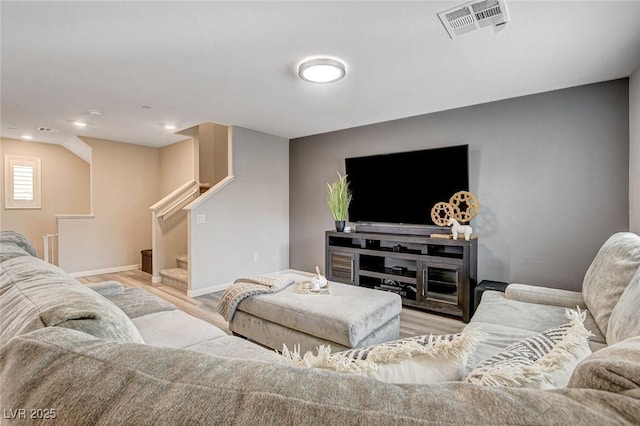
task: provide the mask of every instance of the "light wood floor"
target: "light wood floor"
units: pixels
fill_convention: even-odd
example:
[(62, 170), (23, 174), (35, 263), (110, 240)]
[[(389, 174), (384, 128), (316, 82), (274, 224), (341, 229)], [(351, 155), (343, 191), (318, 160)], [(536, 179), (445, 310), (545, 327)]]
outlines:
[[(229, 334), (228, 323), (214, 311), (222, 292), (218, 292), (196, 297), (190, 297), (181, 291), (169, 286), (152, 284), (151, 275), (140, 270), (133, 270), (123, 272), (92, 276), (77, 278), (84, 283), (92, 283), (113, 280), (120, 282), (124, 287), (141, 287), (162, 298), (172, 303), (182, 310), (192, 315), (210, 323), (224, 330)], [(464, 326), (461, 321), (441, 316), (430, 314), (422, 311), (404, 307), (401, 314), (400, 323), (400, 337), (406, 337), (425, 334), (447, 334), (460, 332)]]

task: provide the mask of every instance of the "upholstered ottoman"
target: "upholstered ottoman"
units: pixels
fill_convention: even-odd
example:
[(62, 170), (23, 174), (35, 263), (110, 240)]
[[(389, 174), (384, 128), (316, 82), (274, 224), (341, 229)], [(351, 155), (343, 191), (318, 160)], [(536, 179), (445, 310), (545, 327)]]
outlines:
[(329, 282), (330, 294), (298, 294), (299, 282), (309, 280), (309, 275), (295, 274), (296, 282), (279, 292), (252, 296), (245, 299), (239, 304), (229, 324), (230, 330), (234, 333), (271, 348), (281, 350), (284, 343), (290, 349), (299, 344), (302, 353), (314, 349), (319, 345), (330, 345), (333, 351), (366, 346), (399, 338), (399, 318), (402, 308), (401, 298), (396, 294), (333, 282)]

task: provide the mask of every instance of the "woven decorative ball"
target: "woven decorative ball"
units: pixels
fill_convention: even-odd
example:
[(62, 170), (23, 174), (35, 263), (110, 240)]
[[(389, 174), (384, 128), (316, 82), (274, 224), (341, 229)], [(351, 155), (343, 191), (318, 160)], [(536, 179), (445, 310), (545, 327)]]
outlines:
[(471, 192), (465, 191), (459, 191), (452, 196), (449, 201), (455, 212), (454, 218), (461, 222), (468, 222), (474, 218), (475, 218), (479, 210), (479, 204), (476, 197)]
[(446, 202), (438, 202), (432, 207), (431, 212), (431, 218), (434, 223), (439, 226), (447, 226), (449, 218), (455, 216), (455, 211), (454, 207), (450, 204)]

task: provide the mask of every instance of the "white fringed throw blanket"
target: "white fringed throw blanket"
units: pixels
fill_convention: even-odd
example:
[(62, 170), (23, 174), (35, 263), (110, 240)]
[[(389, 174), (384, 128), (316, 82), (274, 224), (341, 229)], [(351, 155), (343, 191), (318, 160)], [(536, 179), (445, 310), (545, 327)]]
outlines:
[(239, 303), (246, 298), (253, 295), (278, 292), (295, 282), (294, 278), (289, 275), (284, 274), (275, 276), (265, 275), (258, 275), (236, 279), (233, 284), (228, 287), (223, 294), (215, 310), (224, 317), (227, 322), (231, 320)]

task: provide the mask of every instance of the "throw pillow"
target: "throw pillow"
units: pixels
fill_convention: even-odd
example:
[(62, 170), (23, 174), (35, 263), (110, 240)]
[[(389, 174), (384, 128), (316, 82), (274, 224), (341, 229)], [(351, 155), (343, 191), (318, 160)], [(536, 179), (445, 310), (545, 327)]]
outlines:
[(0, 341), (5, 341), (19, 335), (45, 327), (63, 327), (78, 330), (102, 339), (108, 339), (124, 343), (145, 343), (131, 319), (120, 309), (109, 300), (83, 285), (59, 268), (35, 257), (22, 256), (2, 261), (0, 265), (2, 289), (0, 293), (0, 306), (12, 308), (3, 310), (0, 320)]
[[(567, 387), (572, 388), (591, 389), (631, 396), (635, 393), (635, 398), (628, 398), (634, 402), (640, 395), (640, 355), (640, 336), (636, 336), (599, 350), (578, 365), (572, 375)], [(635, 417), (640, 420), (640, 415)], [(636, 406), (640, 409), (636, 401)]]
[(636, 273), (615, 306), (610, 316), (606, 336), (607, 343), (611, 345), (631, 337), (640, 336), (640, 316), (638, 313), (638, 304), (640, 301), (640, 267)]
[(452, 335), (425, 335), (401, 339), (367, 347), (332, 354), (330, 346), (319, 346), (315, 355), (310, 351), (301, 357), (298, 347), (291, 351), (284, 345), (280, 360), (285, 364), (332, 370), (338, 372), (355, 374), (389, 383), (426, 384), (462, 380), (463, 372), (470, 354), (485, 334), (476, 330)]
[(561, 326), (547, 330), (509, 346), (494, 356), (482, 362), (464, 378), (466, 382), (487, 386), (525, 387), (543, 389), (557, 388), (566, 386), (574, 369), (580, 361), (590, 355), (591, 351), (588, 344), (588, 337), (593, 334), (585, 328), (583, 323), (586, 317), (586, 311), (582, 311), (578, 310), (567, 310), (566, 314), (570, 322)]
[(8, 260), (13, 257), (28, 255), (35, 257), (37, 257), (37, 253), (32, 245), (25, 236), (14, 231), (0, 231), (0, 246), (2, 246), (2, 250), (0, 250), (0, 261)]
[(586, 273), (583, 281), (582, 292), (584, 301), (586, 306), (595, 320), (603, 335), (607, 335), (609, 318), (615, 306), (637, 270), (640, 266), (640, 236), (627, 232), (620, 232), (613, 235), (603, 244)]

